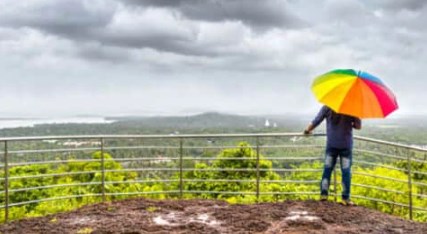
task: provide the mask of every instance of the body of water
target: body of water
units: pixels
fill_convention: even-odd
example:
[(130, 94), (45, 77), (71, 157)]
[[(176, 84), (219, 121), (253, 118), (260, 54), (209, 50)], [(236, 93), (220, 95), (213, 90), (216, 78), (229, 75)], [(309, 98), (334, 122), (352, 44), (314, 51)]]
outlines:
[(0, 129), (10, 128), (27, 127), (34, 127), (35, 125), (42, 124), (54, 124), (77, 123), (104, 123), (106, 124), (114, 122), (114, 120), (106, 120), (105, 118), (101, 117), (60, 117), (58, 118), (38, 118), (30, 119), (32, 118), (24, 119), (0, 119)]

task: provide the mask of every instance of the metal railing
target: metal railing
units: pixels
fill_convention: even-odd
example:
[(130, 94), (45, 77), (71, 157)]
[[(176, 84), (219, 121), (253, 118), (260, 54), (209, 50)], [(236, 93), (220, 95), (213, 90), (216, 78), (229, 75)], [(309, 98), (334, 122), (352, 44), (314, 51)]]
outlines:
[[(287, 196), (317, 198), (324, 155), (324, 134), (315, 134), (308, 137), (299, 133), (261, 133), (259, 134), (206, 134), (184, 135), (90, 135), (68, 136), (18, 137), (0, 138), (0, 155), (3, 161), (0, 166), (3, 170), (0, 180), (3, 188), (0, 192), (0, 208), (4, 210), (4, 221), (9, 221), (10, 208), (66, 199), (98, 198), (102, 201), (121, 196), (160, 195), (182, 198), (204, 194), (225, 197), (233, 195), (246, 196), (254, 196), (256, 202), (262, 201), (262, 197), (275, 196), (281, 199)], [(427, 214), (427, 203), (423, 203), (419, 206), (414, 205), (414, 200), (427, 199), (427, 180), (414, 180), (414, 176), (427, 178), (427, 172), (413, 168), (413, 163), (426, 164), (427, 149), (362, 137), (355, 136), (353, 163), (359, 170), (354, 170), (353, 177), (361, 178), (358, 183), (354, 181), (352, 197), (359, 200), (363, 204), (385, 204), (406, 209), (408, 218), (412, 220), (414, 213)], [(245, 168), (234, 167), (230, 168), (212, 167), (198, 168), (197, 165), (212, 165), (224, 150), (240, 148), (239, 142), (248, 142), (252, 153), (253, 166)], [(20, 200), (15, 199), (17, 195), (34, 191), (45, 191), (51, 189), (66, 189), (91, 186), (93, 192), (69, 194), (63, 196), (31, 198)], [(251, 191), (215, 190), (208, 190), (204, 187), (197, 189), (203, 183), (227, 184), (225, 183), (247, 184)], [(109, 190), (109, 186), (159, 184), (168, 185), (160, 189), (123, 191)], [(247, 173), (248, 177), (242, 178), (195, 178), (188, 175), (192, 173)], [(332, 197), (337, 201), (340, 171), (334, 169)], [(91, 180), (68, 183), (53, 183), (60, 178), (74, 177), (85, 176)], [(382, 168), (399, 173), (396, 177), (392, 172), (386, 176), (373, 173), (374, 168)], [(122, 176), (128, 173), (134, 173), (132, 179), (118, 180), (109, 177), (117, 172)], [(392, 189), (377, 185), (378, 181), (396, 183), (396, 188)], [(65, 169), (61, 171), (56, 169), (69, 166), (70, 162), (80, 165), (81, 169), (75, 170)], [(391, 194), (387, 198), (370, 195), (369, 191), (380, 191), (384, 194)], [(279, 186), (279, 190), (265, 190), (260, 187), (275, 184)], [(243, 161), (249, 159), (235, 156), (220, 159), (225, 160)], [(47, 167), (36, 172), (27, 168), (36, 165)], [(35, 186), (24, 184), (32, 180), (39, 180), (43, 183)], [(271, 168), (262, 168), (263, 161), (271, 161)], [(405, 196), (405, 202), (393, 200), (398, 196)], [(279, 176), (272, 178), (262, 176), (269, 173)], [(318, 165), (312, 168), (298, 167), (302, 165)], [(98, 157), (94, 157), (94, 152), (99, 152)], [(86, 165), (93, 165), (88, 168), (82, 168)], [(113, 168), (112, 163), (117, 163)], [(403, 184), (407, 189), (402, 189)], [(53, 168), (54, 173), (49, 172)]]

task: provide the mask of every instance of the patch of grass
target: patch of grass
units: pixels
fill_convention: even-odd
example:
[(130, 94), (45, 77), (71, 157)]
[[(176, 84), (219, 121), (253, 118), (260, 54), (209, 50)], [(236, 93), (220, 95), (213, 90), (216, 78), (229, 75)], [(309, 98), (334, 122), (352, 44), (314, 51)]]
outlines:
[(77, 234), (89, 234), (94, 230), (92, 228), (86, 227), (88, 228), (84, 228), (77, 231)]
[(154, 212), (158, 210), (159, 210), (159, 208), (154, 206), (149, 206), (151, 207), (147, 207), (146, 210), (149, 212)]

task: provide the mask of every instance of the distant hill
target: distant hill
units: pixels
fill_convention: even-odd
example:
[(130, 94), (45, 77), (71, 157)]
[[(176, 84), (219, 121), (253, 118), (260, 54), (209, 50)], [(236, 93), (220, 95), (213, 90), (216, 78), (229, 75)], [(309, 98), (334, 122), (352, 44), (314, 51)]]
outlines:
[(148, 117), (140, 117), (136, 116), (124, 117), (110, 117), (107, 119), (117, 121), (112, 125), (128, 125), (130, 124), (136, 127), (163, 128), (190, 129), (204, 129), (221, 128), (244, 129), (253, 129), (266, 128), (285, 127), (289, 128), (296, 124), (301, 125), (301, 119), (294, 116), (247, 116), (226, 114), (214, 112), (209, 112), (201, 114), (188, 116)]
[[(301, 132), (312, 119), (315, 113), (309, 116), (305, 115), (290, 114), (284, 115), (237, 115), (214, 112), (209, 112), (200, 114), (184, 116), (152, 116), (154, 117), (140, 116), (106, 117), (105, 122), (113, 121), (110, 123), (71, 123), (37, 124), (32, 127), (23, 127), (0, 129), (0, 136), (32, 136), (55, 135), (114, 134), (168, 134), (177, 132), (182, 133), (230, 133), (283, 132)], [(425, 145), (426, 134), (427, 130), (427, 118), (423, 116), (406, 116), (399, 118), (373, 119), (363, 120), (363, 127), (361, 131), (358, 131), (354, 134), (365, 136), (397, 142), (412, 144)], [(325, 124), (323, 124), (316, 129), (317, 132), (325, 132)]]
[(161, 117), (163, 116), (155, 117), (139, 117), (135, 116), (131, 117), (110, 117), (109, 119), (117, 121), (116, 124), (133, 124), (139, 126), (144, 126), (154, 128), (201, 128), (224, 127), (233, 127), (242, 128), (250, 126), (263, 126), (265, 119), (260, 117), (251, 117), (235, 115), (223, 114), (218, 113), (214, 112), (205, 113), (191, 116), (173, 116)]
[(35, 124), (34, 127), (23, 127), (0, 129), (0, 136), (32, 136), (55, 135), (105, 134), (168, 134), (176, 132), (185, 133), (219, 133), (256, 132), (299, 131), (304, 128), (308, 120), (295, 115), (281, 116), (249, 116), (226, 114), (214, 112), (209, 112), (200, 114), (185, 116), (157, 116), (153, 117), (139, 116), (109, 117), (105, 118), (106, 122), (112, 121), (112, 123), (71, 123)]

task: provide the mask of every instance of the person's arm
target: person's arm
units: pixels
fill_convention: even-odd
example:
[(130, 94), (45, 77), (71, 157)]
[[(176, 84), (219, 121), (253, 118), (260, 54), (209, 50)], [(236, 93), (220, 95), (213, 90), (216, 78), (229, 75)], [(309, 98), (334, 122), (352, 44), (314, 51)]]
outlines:
[(314, 129), (323, 121), (326, 116), (328, 109), (326, 106), (323, 106), (313, 121), (308, 125), (304, 131), (304, 134), (311, 134)]
[(304, 135), (305, 133), (307, 135), (312, 133), (312, 129), (313, 131), (315, 127), (314, 126), (311, 122), (306, 128), (304, 131)]
[(362, 128), (361, 120), (359, 118), (355, 118), (353, 122), (353, 128), (359, 130)]

